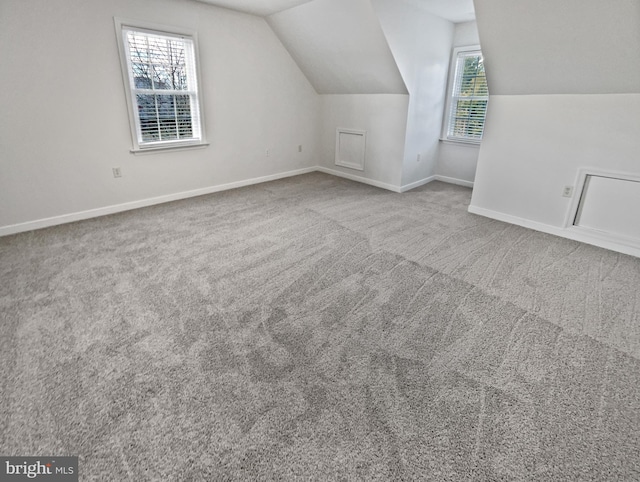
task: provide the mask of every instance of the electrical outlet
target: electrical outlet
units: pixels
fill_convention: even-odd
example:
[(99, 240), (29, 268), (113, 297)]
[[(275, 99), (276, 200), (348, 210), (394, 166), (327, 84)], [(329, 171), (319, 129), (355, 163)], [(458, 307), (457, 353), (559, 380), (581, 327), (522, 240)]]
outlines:
[(302, 145), (298, 145), (298, 152), (302, 152)]
[(420, 162), (421, 160), (421, 154), (417, 154), (417, 162)]
[(266, 149), (266, 157), (270, 157), (270, 149)]
[(112, 167), (113, 176), (114, 178), (118, 178), (122, 177), (121, 167), (114, 167), (113, 169)]
[(573, 186), (565, 186), (563, 190), (563, 197), (567, 197), (568, 198), (572, 197), (573, 193)]

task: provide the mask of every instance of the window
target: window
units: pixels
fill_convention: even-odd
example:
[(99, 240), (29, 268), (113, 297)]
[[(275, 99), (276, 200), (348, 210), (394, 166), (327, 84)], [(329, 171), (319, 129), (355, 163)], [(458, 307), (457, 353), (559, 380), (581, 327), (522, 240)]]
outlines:
[(134, 152), (149, 149), (192, 146), (204, 144), (196, 61), (196, 44), (194, 36), (170, 31), (162, 31), (134, 26), (116, 19), (123, 66), (123, 73), (131, 121), (132, 136), (134, 141)]
[(488, 98), (488, 90), (482, 54), (478, 46), (453, 49), (451, 84), (449, 88), (450, 93), (445, 121), (445, 139), (464, 142), (479, 143), (483, 135)]

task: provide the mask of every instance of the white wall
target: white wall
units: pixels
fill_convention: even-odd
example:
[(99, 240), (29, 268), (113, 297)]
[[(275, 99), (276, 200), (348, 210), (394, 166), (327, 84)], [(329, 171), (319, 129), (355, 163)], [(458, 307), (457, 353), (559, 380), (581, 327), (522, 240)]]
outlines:
[(474, 19), (473, 21), (464, 22), (455, 24), (453, 43), (453, 47), (458, 47), (474, 45), (479, 45), (480, 41), (478, 31), (477, 23)]
[[(438, 145), (443, 116), (447, 75), (454, 30), (452, 23), (405, 2), (394, 0), (371, 0), (374, 8), (379, 17), (381, 25), (410, 95), (403, 163), (402, 186), (409, 186), (429, 178), (435, 174), (438, 155)], [(420, 161), (416, 160), (420, 153)]]
[(446, 181), (472, 187), (475, 180), (478, 158), (480, 149), (479, 145), (459, 143), (444, 141), (440, 141), (438, 155), (438, 160), (436, 173), (439, 178)]
[[(438, 160), (436, 172), (439, 177), (455, 182), (460, 182), (461, 184), (470, 185), (474, 182), (480, 147), (477, 145), (441, 141), (439, 145)], [(480, 43), (476, 21), (470, 21), (468, 22), (455, 24), (455, 28), (453, 42), (453, 48), (458, 47), (476, 45)], [(455, 74), (451, 70), (454, 66), (450, 66), (450, 71), (449, 76)]]
[(633, 0), (602, 2), (598, 0), (524, 0), (518, 3), (507, 0), (475, 0), (476, 13), (491, 96), (484, 139), (481, 147), (470, 211), (560, 235), (631, 253), (629, 246), (612, 238), (604, 241), (579, 234), (574, 228), (564, 226), (572, 199), (562, 197), (563, 186), (576, 184), (579, 168), (591, 168), (600, 171), (619, 171), (634, 175), (640, 174), (640, 36), (640, 2)]
[[(204, 188), (314, 166), (320, 120), (320, 98), (263, 19), (190, 1), (162, 0), (59, 0), (3, 0), (0, 4), (0, 64), (3, 72), (0, 102), (4, 114), (0, 117), (0, 227)], [(212, 144), (206, 149), (149, 154), (134, 156), (128, 152), (132, 145), (113, 20), (117, 16), (198, 30), (207, 140)], [(114, 180), (110, 169), (118, 165), (124, 177)], [(303, 144), (303, 153), (298, 153), (298, 144)], [(272, 156), (264, 156), (268, 147)]]
[(481, 150), (472, 201), (473, 207), (556, 227), (562, 227), (571, 202), (569, 198), (561, 197), (564, 185), (574, 185), (579, 168), (586, 167), (640, 174), (640, 94), (593, 95), (491, 96), (491, 114), (488, 118)]
[[(364, 94), (360, 95), (322, 95), (322, 130), (319, 157), (321, 167), (349, 176), (355, 176), (375, 185), (393, 190), (399, 190), (401, 185), (402, 166), (409, 99), (408, 95), (380, 94)], [(337, 128), (353, 129), (366, 131), (365, 167), (363, 171), (335, 166), (335, 141)]]
[[(453, 24), (403, 1), (381, 0), (317, 0), (268, 17), (269, 23), (322, 97), (322, 128), (319, 164), (324, 168), (380, 186), (395, 190), (430, 177), (435, 173), (439, 135), (442, 117), (447, 70), (453, 34)], [(336, 128), (365, 130), (368, 134), (364, 172), (334, 165)], [(422, 161), (417, 162), (418, 153)]]

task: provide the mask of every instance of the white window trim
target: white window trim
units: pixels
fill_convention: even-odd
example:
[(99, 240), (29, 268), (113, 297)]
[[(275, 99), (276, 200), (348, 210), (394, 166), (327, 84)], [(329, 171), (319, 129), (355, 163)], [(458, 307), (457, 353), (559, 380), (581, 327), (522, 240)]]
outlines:
[[(200, 60), (197, 32), (193, 30), (147, 22), (114, 17), (114, 21), (119, 52), (126, 100), (133, 147), (130, 151), (135, 154), (205, 147), (209, 145), (206, 139), (206, 133), (203, 104), (203, 92), (200, 70)], [(195, 64), (195, 72), (198, 89), (197, 94), (197, 99), (199, 111), (200, 131), (200, 139), (194, 140), (185, 140), (167, 141), (141, 146), (138, 141), (137, 125), (139, 120), (135, 114), (136, 110), (132, 95), (129, 76), (127, 58), (123, 36), (123, 28), (131, 28), (172, 35), (189, 37), (193, 41)]]
[(462, 144), (462, 145), (479, 146), (483, 139), (470, 139), (452, 138), (448, 137), (448, 129), (451, 113), (451, 108), (455, 78), (458, 53), (465, 52), (481, 51), (481, 45), (470, 45), (468, 46), (455, 47), (452, 52), (449, 69), (449, 73), (447, 85), (447, 92), (440, 141), (447, 143)]

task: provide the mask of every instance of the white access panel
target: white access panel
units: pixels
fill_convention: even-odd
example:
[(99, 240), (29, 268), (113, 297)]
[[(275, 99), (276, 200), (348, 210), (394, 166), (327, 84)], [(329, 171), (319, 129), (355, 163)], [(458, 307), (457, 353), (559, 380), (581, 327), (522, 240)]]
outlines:
[(640, 241), (640, 181), (596, 175), (587, 175), (585, 181), (577, 213), (574, 221), (574, 225), (612, 235)]
[(358, 170), (364, 170), (365, 153), (366, 145), (366, 131), (355, 130), (351, 129), (342, 129), (338, 128), (336, 132), (336, 141), (335, 164), (339, 166), (345, 167)]

